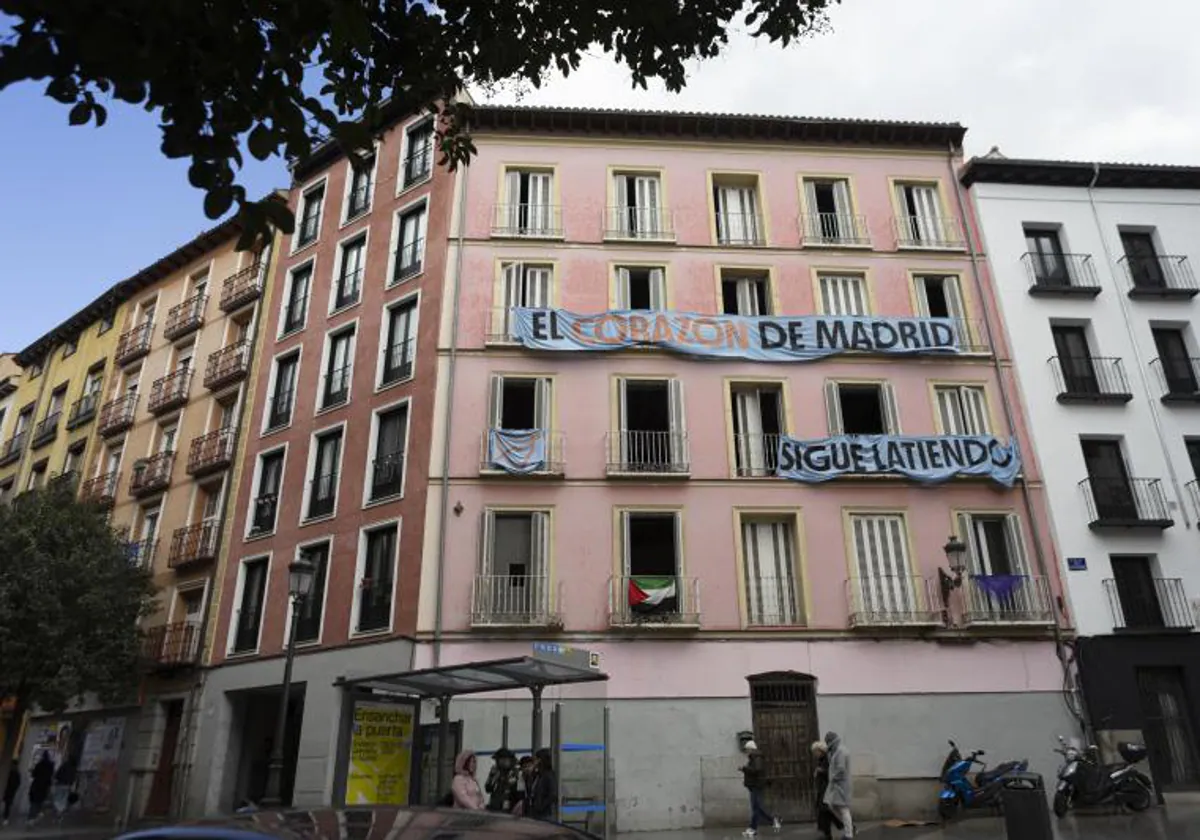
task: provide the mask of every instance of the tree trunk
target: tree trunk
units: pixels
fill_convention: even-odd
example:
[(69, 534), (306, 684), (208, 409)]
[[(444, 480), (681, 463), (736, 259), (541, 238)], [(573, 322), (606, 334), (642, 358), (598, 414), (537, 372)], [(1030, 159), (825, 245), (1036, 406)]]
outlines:
[(19, 693), (15, 698), (15, 704), (11, 715), (0, 732), (0, 777), (0, 786), (6, 785), (11, 767), (14, 761), (13, 754), (25, 715), (28, 709), (28, 696)]

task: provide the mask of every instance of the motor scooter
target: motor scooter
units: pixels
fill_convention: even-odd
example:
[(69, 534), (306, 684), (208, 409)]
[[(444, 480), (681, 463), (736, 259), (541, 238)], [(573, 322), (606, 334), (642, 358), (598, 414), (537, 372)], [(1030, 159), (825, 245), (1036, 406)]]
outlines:
[(1112, 764), (1101, 764), (1097, 747), (1090, 744), (1085, 751), (1059, 736), (1060, 746), (1053, 751), (1063, 756), (1063, 763), (1058, 772), (1058, 780), (1053, 805), (1054, 814), (1060, 818), (1076, 806), (1095, 806), (1111, 800), (1136, 812), (1147, 810), (1153, 802), (1152, 781), (1134, 766), (1145, 758), (1147, 753), (1144, 745), (1128, 742), (1119, 742), (1116, 748), (1124, 761)]
[[(1006, 778), (1015, 773), (1025, 772), (1028, 768), (1028, 760), (1003, 762), (990, 770), (980, 758), (987, 753), (981, 749), (970, 751), (964, 759), (955, 741), (949, 740), (950, 750), (943, 764), (941, 775), (942, 788), (939, 793), (938, 814), (943, 821), (951, 819), (962, 809), (972, 809), (988, 807), (1000, 808), (1000, 795)], [(981, 768), (972, 778), (971, 771), (976, 764)]]

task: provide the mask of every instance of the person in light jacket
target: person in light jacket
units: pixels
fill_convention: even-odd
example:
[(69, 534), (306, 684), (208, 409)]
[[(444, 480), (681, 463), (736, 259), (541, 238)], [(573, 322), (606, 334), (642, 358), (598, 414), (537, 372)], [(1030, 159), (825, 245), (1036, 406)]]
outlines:
[(842, 824), (842, 838), (853, 838), (853, 827), (850, 809), (851, 795), (851, 780), (849, 754), (837, 733), (831, 731), (826, 734), (824, 739), (828, 750), (829, 773), (827, 786), (823, 799), (825, 803)]
[(475, 777), (477, 761), (474, 751), (464, 750), (457, 755), (455, 762), (455, 770), (451, 788), (453, 807), (462, 809), (477, 810), (485, 810), (484, 796)]

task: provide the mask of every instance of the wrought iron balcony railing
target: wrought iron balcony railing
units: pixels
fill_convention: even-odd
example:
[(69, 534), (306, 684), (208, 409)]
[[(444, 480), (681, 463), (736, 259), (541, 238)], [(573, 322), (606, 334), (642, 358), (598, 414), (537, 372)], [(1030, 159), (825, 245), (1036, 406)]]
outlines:
[(1035, 296), (1048, 296), (1096, 297), (1101, 289), (1091, 254), (1057, 254), (1051, 255), (1027, 251), (1021, 258), (1030, 279), (1029, 294)]
[(429, 176), (432, 171), (433, 152), (430, 140), (419, 143), (417, 148), (405, 157), (403, 167), (403, 186), (407, 188)]
[(826, 246), (841, 247), (868, 247), (872, 244), (865, 215), (838, 213), (803, 214), (798, 218), (802, 245), (806, 247)]
[(364, 272), (362, 268), (346, 273), (339, 277), (335, 285), (334, 304), (333, 309), (337, 311), (358, 303), (361, 297), (362, 283)]
[(95, 417), (99, 406), (99, 392), (94, 392), (83, 396), (72, 404), (66, 424), (67, 430), (72, 430), (86, 424)]
[(219, 302), (220, 309), (225, 312), (232, 312), (259, 298), (263, 289), (263, 273), (266, 267), (260, 262), (256, 262), (223, 279), (221, 296)]
[(1190, 299), (1200, 293), (1200, 288), (1187, 257), (1175, 255), (1141, 257), (1125, 256), (1119, 260), (1130, 283), (1128, 297), (1135, 299), (1159, 298), (1176, 299)]
[(152, 569), (158, 543), (158, 539), (152, 536), (138, 541), (131, 541), (126, 543), (126, 557), (129, 564), (135, 568)]
[(349, 400), (352, 367), (350, 363), (331, 370), (324, 376), (321, 408), (326, 409), (341, 405)]
[(154, 381), (152, 385), (147, 409), (152, 413), (157, 415), (171, 411), (187, 403), (193, 372), (191, 366), (181, 368)]
[(136, 464), (132, 472), (130, 486), (130, 494), (137, 496), (142, 496), (164, 490), (170, 485), (171, 477), (176, 453), (172, 449), (157, 454)]
[(1089, 477), (1078, 483), (1084, 496), (1090, 528), (1119, 527), (1144, 527), (1162, 530), (1174, 524), (1160, 479), (1155, 478)]
[(620, 430), (606, 433), (607, 451), (607, 470), (609, 475), (668, 475), (685, 476), (690, 473), (689, 441), (687, 432), (672, 431)]
[(154, 326), (153, 321), (143, 321), (120, 335), (114, 355), (116, 363), (121, 366), (129, 364), (143, 357), (149, 352)]
[(127, 393), (105, 403), (100, 410), (98, 422), (98, 430), (102, 436), (112, 436), (120, 433), (132, 426), (138, 399), (138, 395), (134, 393)]
[(311, 519), (331, 515), (334, 511), (336, 504), (336, 495), (338, 479), (337, 471), (318, 476), (310, 481), (310, 491), (307, 518)]
[(562, 431), (542, 429), (518, 431), (528, 433), (520, 445), (510, 447), (504, 437), (505, 429), (487, 429), (481, 434), (480, 471), (491, 474), (540, 475), (562, 475), (565, 470), (565, 435)]
[(120, 479), (120, 471), (112, 471), (94, 477), (83, 482), (80, 488), (79, 496), (81, 501), (106, 507), (111, 507), (115, 501)]
[(229, 427), (222, 427), (193, 439), (190, 444), (186, 468), (187, 473), (196, 477), (210, 474), (228, 467), (232, 461), (237, 437), (236, 429)]
[(211, 561), (216, 558), (220, 536), (220, 522), (214, 519), (178, 528), (173, 532), (168, 559), (169, 568), (178, 570), (196, 564)]
[(217, 390), (244, 378), (248, 372), (250, 357), (250, 343), (248, 339), (243, 340), (210, 353), (206, 361), (204, 384), (209, 390)]
[(1151, 578), (1152, 590), (1136, 592), (1122, 588), (1115, 579), (1105, 579), (1103, 583), (1115, 629), (1191, 629), (1195, 623), (1191, 605), (1187, 596), (1183, 581), (1177, 578)]
[(1053, 596), (1047, 579), (1035, 576), (1015, 575), (1000, 575), (996, 576), (968, 576), (961, 582), (964, 601), (963, 620), (967, 625), (998, 624), (1051, 625), (1054, 620), (1052, 600)]
[(291, 420), (295, 393), (294, 389), (278, 390), (275, 395), (269, 399), (267, 414), (267, 431), (277, 429), (288, 425)]
[(676, 237), (674, 228), (672, 211), (663, 208), (653, 207), (612, 206), (607, 208), (605, 217), (604, 236), (608, 239), (647, 241), (674, 241)]
[(943, 623), (943, 614), (940, 605), (940, 595), (934, 580), (920, 576), (906, 575), (874, 575), (867, 577), (856, 577), (848, 579), (845, 584), (848, 609), (849, 627), (854, 628), (881, 627), (919, 627), (936, 626)]
[(1112, 357), (1070, 356), (1054, 356), (1048, 360), (1058, 393), (1057, 401), (1061, 403), (1103, 403), (1122, 404), (1131, 401), (1133, 397), (1121, 358)]
[(549, 577), (544, 575), (477, 575), (473, 581), (472, 594), (471, 623), (473, 627), (534, 627), (539, 628), (560, 627), (562, 623), (561, 602), (561, 585), (556, 592), (552, 591)]
[(413, 375), (416, 346), (416, 338), (389, 345), (385, 350), (384, 363), (381, 385), (387, 385), (407, 379)]
[(1162, 391), (1161, 399), (1162, 403), (1200, 403), (1200, 359), (1184, 357), (1169, 356), (1156, 358), (1150, 362), (1150, 366)]
[(148, 667), (154, 670), (169, 670), (193, 666), (198, 663), (201, 634), (199, 624), (191, 621), (180, 621), (149, 628), (143, 631), (142, 644), (142, 656)]
[(164, 327), (164, 337), (170, 341), (175, 341), (198, 329), (203, 325), (207, 298), (206, 293), (200, 293), (184, 301), (170, 309)]
[(32, 448), (36, 449), (53, 441), (57, 436), (61, 415), (61, 411), (55, 411), (54, 413), (44, 418), (33, 427), (30, 444)]
[(376, 501), (388, 497), (402, 495), (404, 482), (405, 452), (395, 452), (380, 455), (373, 460), (370, 490), (370, 501)]
[(562, 209), (559, 205), (541, 204), (498, 204), (493, 207), (492, 236), (497, 237), (524, 238), (559, 238), (563, 236)]
[(933, 215), (907, 215), (893, 217), (893, 229), (898, 249), (965, 250), (966, 242), (962, 226), (957, 218), (951, 216)]
[(609, 587), (609, 612), (610, 626), (625, 628), (697, 628), (701, 625), (700, 579), (680, 576), (612, 576)]
[(393, 273), (391, 283), (395, 284), (420, 274), (423, 269), (423, 261), (425, 241), (423, 238), (417, 238), (411, 242), (399, 246), (394, 255)]
[(264, 493), (256, 497), (252, 507), (250, 536), (257, 536), (274, 531), (275, 527), (279, 498), (279, 493)]
[(29, 435), (28, 431), (23, 431), (15, 434), (0, 445), (0, 466), (6, 466), (19, 460), (24, 450), (25, 444)]

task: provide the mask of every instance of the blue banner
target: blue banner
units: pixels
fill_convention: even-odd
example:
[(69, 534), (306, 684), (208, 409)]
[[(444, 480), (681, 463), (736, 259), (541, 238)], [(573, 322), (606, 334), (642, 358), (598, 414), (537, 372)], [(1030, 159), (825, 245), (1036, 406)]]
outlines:
[(961, 352), (959, 325), (950, 318), (843, 316), (761, 316), (705, 315), (679, 312), (623, 310), (592, 314), (581, 314), (555, 309), (516, 308), (512, 310), (512, 336), (527, 348), (552, 351), (609, 351), (633, 347), (657, 347), (695, 356), (770, 362), (810, 361), (845, 352), (900, 354), (953, 354)]
[(1015, 440), (1006, 443), (991, 435), (971, 436), (962, 435), (930, 436), (844, 435), (820, 440), (799, 440), (785, 436), (780, 441), (776, 475), (803, 483), (817, 483), (849, 475), (901, 475), (923, 483), (940, 483), (957, 476), (984, 476), (1006, 487), (1013, 485), (1021, 469), (1021, 461)]
[(512, 474), (524, 475), (547, 469), (547, 432), (541, 429), (523, 430), (498, 429), (493, 428), (488, 431), (488, 461), (491, 466)]

